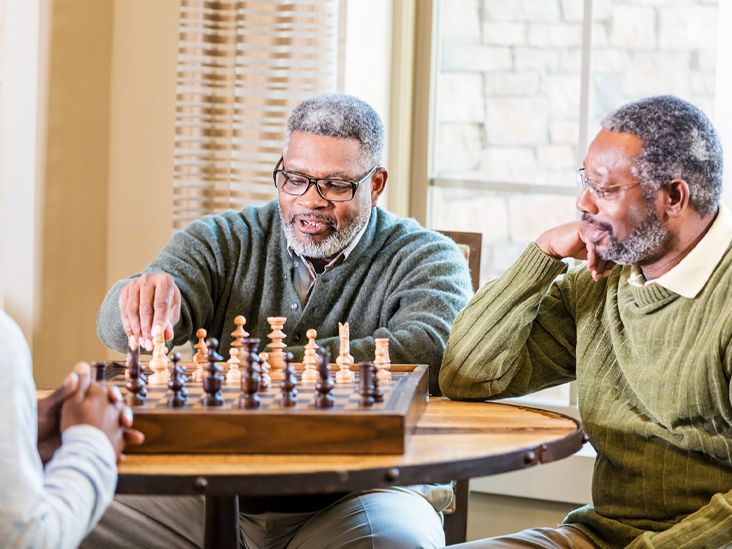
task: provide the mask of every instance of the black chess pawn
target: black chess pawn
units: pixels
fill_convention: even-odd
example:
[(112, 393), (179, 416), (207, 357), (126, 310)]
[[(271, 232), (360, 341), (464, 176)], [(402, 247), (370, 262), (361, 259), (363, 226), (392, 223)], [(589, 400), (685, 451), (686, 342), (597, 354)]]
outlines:
[(185, 384), (187, 380), (184, 367), (179, 364), (181, 357), (180, 353), (175, 352), (171, 358), (173, 364), (170, 381), (168, 382), (168, 386), (172, 393), (168, 399), (168, 405), (172, 407), (180, 407), (185, 406), (188, 396), (187, 390)]
[(373, 382), (373, 376), (372, 374), (374, 366), (372, 362), (361, 362), (356, 365), (359, 369), (359, 393), (361, 397), (360, 405), (366, 407), (370, 407), (374, 405), (375, 401), (373, 394), (374, 387)]
[(372, 395), (376, 403), (383, 402), (384, 398), (384, 393), (380, 386), (380, 381), (378, 377), (378, 367), (372, 364), (371, 373), (372, 382), (373, 388), (371, 395)]
[(329, 408), (334, 407), (335, 399), (332, 393), (334, 387), (334, 383), (330, 374), (329, 364), (330, 358), (330, 352), (318, 346), (316, 353), (318, 357), (318, 370), (320, 378), (315, 387), (316, 391), (315, 404), (315, 408)]
[(208, 363), (205, 369), (207, 373), (203, 380), (203, 389), (207, 395), (203, 399), (204, 406), (222, 406), (224, 402), (221, 391), (224, 381), (223, 375), (221, 375), (222, 369), (217, 363), (224, 359), (217, 353), (219, 341), (215, 338), (208, 338), (206, 343), (208, 350)]
[(129, 347), (128, 351), (127, 364), (129, 371), (129, 378), (126, 383), (125, 386), (129, 394), (127, 398), (128, 404), (132, 406), (139, 406), (144, 404), (146, 399), (147, 393), (146, 382), (145, 378), (142, 374), (142, 368), (139, 361), (139, 347), (135, 348)]
[(296, 390), (297, 379), (294, 366), (293, 367), (294, 357), (292, 353), (287, 352), (284, 356), (285, 365), (283, 371), (284, 378), (280, 385), (282, 393), (282, 406), (287, 407), (294, 407), (297, 403), (297, 388)]
[(259, 391), (259, 355), (257, 355), (257, 348), (259, 345), (259, 339), (244, 339), (244, 348), (246, 349), (242, 363), (241, 390), (242, 394), (239, 400), (239, 408), (250, 410), (254, 408), (259, 408), (261, 403), (257, 391)]

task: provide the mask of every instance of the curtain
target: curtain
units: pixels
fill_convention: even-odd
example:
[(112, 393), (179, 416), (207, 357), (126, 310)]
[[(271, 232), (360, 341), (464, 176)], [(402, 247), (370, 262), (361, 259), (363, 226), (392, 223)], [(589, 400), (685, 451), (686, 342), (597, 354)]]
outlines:
[(339, 79), (339, 52), (343, 17), (339, 17), (340, 0), (236, 1), (181, 0), (176, 102), (173, 196), (173, 222), (175, 230), (206, 214), (267, 202), (276, 195), (271, 173), (280, 155), (288, 115), (295, 106), (306, 98), (316, 94), (336, 91)]

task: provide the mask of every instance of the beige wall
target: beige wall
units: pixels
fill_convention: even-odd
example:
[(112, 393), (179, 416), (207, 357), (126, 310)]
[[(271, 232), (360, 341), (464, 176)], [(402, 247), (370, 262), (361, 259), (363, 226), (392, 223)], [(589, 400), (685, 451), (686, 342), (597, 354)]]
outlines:
[(44, 180), (41, 184), (40, 294), (33, 346), (36, 382), (40, 387), (56, 384), (75, 361), (101, 359), (108, 353), (95, 336), (95, 313), (111, 281), (142, 267), (170, 236), (170, 212), (178, 0), (52, 0), (50, 14), (50, 44), (47, 100)]

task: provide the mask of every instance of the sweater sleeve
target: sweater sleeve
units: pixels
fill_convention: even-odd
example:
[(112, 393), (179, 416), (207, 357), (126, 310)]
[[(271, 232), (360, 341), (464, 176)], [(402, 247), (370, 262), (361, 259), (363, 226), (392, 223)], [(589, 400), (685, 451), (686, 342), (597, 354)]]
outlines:
[(0, 312), (0, 379), (4, 396), (0, 401), (0, 439), (3, 445), (0, 462), (0, 539), (3, 546), (29, 548), (75, 548), (100, 518), (112, 499), (116, 482), (116, 470), (114, 449), (104, 433), (92, 426), (82, 425), (71, 427), (62, 433), (62, 445), (44, 470), (36, 447), (37, 431), (36, 401), (31, 373), (30, 356), (19, 329), (4, 313)]
[(503, 276), (482, 288), (455, 320), (440, 371), (440, 388), (447, 396), (457, 399), (480, 399), (518, 396), (573, 380), (575, 375), (575, 354), (576, 328), (572, 308), (569, 304), (571, 290), (568, 276), (557, 277), (566, 270), (566, 265), (545, 254), (533, 243)]

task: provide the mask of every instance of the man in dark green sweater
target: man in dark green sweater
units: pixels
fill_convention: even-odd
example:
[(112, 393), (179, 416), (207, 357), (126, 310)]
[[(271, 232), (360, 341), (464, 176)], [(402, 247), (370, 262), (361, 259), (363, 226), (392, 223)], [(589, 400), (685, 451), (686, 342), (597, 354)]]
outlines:
[[(440, 373), (440, 386), (450, 398), (475, 400), (518, 396), (576, 379), (583, 426), (597, 454), (593, 480), (593, 503), (570, 513), (559, 528), (530, 529), (511, 536), (474, 542), (469, 547), (605, 547), (704, 548), (732, 546), (732, 308), (732, 215), (720, 201), (722, 183), (722, 149), (708, 117), (686, 101), (663, 95), (628, 104), (603, 119), (602, 129), (589, 147), (580, 176), (582, 188), (577, 204), (583, 219), (544, 232), (503, 276), (482, 288), (456, 319)], [(563, 258), (587, 259), (586, 266), (568, 270)]]
[[(350, 351), (356, 360), (372, 360), (375, 338), (389, 338), (391, 361), (430, 365), (430, 386), (437, 388), (437, 374), (452, 321), (472, 293), (467, 266), (457, 246), (449, 239), (375, 207), (387, 181), (387, 172), (380, 164), (383, 147), (383, 124), (368, 104), (347, 95), (318, 96), (299, 105), (289, 119), (284, 150), (272, 173), (279, 199), (267, 205), (205, 217), (179, 232), (144, 272), (117, 283), (107, 294), (98, 316), (98, 334), (105, 344), (123, 351), (131, 337), (149, 349), (152, 337), (159, 331), (176, 345), (191, 340), (200, 326), (221, 341), (221, 350), (229, 349), (234, 316), (245, 315), (250, 335), (266, 342), (270, 328), (266, 317), (285, 316), (288, 349), (301, 359), (307, 329), (316, 328), (319, 344), (338, 356), (338, 322), (350, 322)], [(439, 547), (445, 542), (437, 510), (447, 504), (433, 500), (434, 509), (420, 491), (397, 488), (361, 493), (277, 499), (242, 499), (242, 532), (248, 547), (410, 547)], [(201, 544), (200, 499), (120, 498), (97, 531), (96, 546), (128, 545), (136, 538), (143, 545), (187, 547)]]

